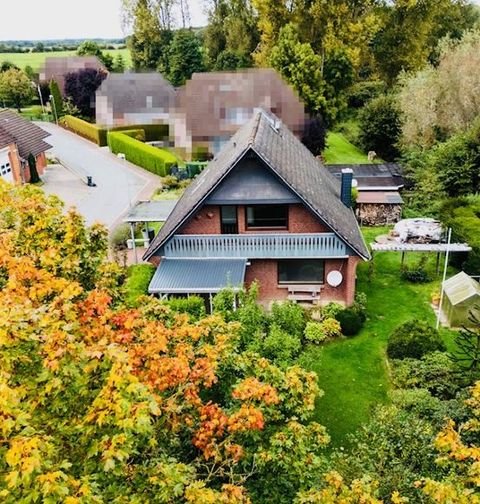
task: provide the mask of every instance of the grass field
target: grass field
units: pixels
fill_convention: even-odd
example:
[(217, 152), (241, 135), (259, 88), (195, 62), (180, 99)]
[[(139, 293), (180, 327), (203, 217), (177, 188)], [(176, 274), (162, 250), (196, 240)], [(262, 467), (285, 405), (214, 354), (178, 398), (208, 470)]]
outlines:
[(349, 164), (370, 163), (366, 154), (354, 145), (348, 141), (344, 134), (339, 132), (329, 132), (326, 141), (327, 146), (323, 154), (325, 163), (330, 164)]
[[(366, 422), (374, 406), (388, 401), (388, 392), (390, 388), (388, 366), (385, 356), (387, 339), (392, 330), (409, 319), (416, 318), (434, 323), (435, 315), (430, 305), (431, 295), (434, 290), (439, 288), (440, 282), (438, 276), (434, 282), (423, 284), (413, 284), (400, 279), (400, 253), (382, 252), (375, 255), (373, 275), (370, 282), (368, 277), (369, 263), (359, 264), (358, 271), (358, 290), (367, 294), (368, 319), (360, 334), (350, 339), (338, 340), (324, 346), (312, 346), (306, 349), (299, 359), (300, 364), (317, 372), (320, 386), (326, 394), (317, 401), (315, 420), (326, 426), (332, 438), (332, 446), (345, 446), (347, 434), (352, 433), (362, 424)], [(371, 243), (376, 235), (386, 232), (385, 228), (370, 228), (365, 230), (366, 241)], [(452, 347), (453, 333), (447, 330), (441, 330), (448, 347)], [(408, 264), (416, 263), (419, 255), (406, 256)], [(427, 266), (430, 272), (434, 273), (434, 253)]]
[[(38, 72), (46, 57), (55, 57), (75, 55), (77, 51), (63, 51), (59, 52), (29, 53), (0, 53), (0, 62), (7, 61), (11, 62), (19, 67), (23, 69), (28, 65), (32, 67), (34, 71)], [(123, 55), (127, 68), (131, 65), (130, 53), (128, 49), (116, 49), (114, 50), (106, 50), (103, 52), (111, 54), (114, 58), (119, 53)]]

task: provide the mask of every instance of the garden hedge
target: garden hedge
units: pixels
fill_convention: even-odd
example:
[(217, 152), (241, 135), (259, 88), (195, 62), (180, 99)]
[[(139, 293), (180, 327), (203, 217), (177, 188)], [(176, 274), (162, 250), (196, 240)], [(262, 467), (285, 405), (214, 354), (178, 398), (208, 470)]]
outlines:
[(108, 145), (107, 134), (109, 131), (120, 132), (122, 131), (143, 130), (144, 134), (144, 141), (148, 142), (161, 140), (168, 136), (169, 132), (168, 125), (159, 124), (133, 125), (121, 126), (113, 128), (109, 128), (101, 127), (70, 115), (66, 115), (61, 119), (64, 125), (74, 132), (92, 141), (102, 147)]
[(127, 160), (147, 170), (160, 176), (164, 176), (170, 173), (172, 166), (177, 165), (177, 158), (169, 152), (143, 143), (121, 132), (112, 131), (107, 134), (108, 145), (112, 153), (116, 154), (121, 153), (125, 154)]
[(126, 135), (139, 141), (144, 142), (145, 142), (145, 131), (142, 129), (130, 129), (128, 130), (122, 130), (121, 132)]
[(62, 122), (67, 128), (80, 135), (92, 141), (100, 146), (107, 146), (107, 129), (101, 128), (94, 124), (89, 123), (81, 119), (70, 115), (67, 115), (62, 118)]

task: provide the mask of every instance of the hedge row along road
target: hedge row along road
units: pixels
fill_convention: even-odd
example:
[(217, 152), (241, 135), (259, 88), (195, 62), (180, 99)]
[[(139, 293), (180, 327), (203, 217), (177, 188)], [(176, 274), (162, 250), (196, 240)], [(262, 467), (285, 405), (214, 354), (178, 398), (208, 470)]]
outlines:
[[(58, 195), (65, 203), (67, 207), (76, 206), (79, 212), (85, 217), (88, 225), (96, 221), (105, 224), (110, 230), (117, 224), (130, 205), (141, 199), (148, 199), (159, 185), (159, 178), (125, 161), (120, 160), (106, 149), (101, 149), (93, 143), (52, 123), (37, 123), (45, 130), (52, 135), (45, 140), (53, 147), (51, 151), (73, 175), (68, 177), (60, 175), (60, 168), (49, 168), (45, 177), (46, 183), (44, 189), (49, 193)], [(86, 174), (91, 175), (97, 187), (87, 187), (85, 183), (79, 180)]]

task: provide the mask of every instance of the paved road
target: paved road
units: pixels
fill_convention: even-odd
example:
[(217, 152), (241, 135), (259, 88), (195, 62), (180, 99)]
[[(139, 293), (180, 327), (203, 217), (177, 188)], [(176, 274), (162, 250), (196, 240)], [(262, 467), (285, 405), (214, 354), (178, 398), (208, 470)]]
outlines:
[[(69, 207), (74, 205), (85, 218), (88, 224), (95, 222), (101, 222), (111, 229), (121, 222), (121, 218), (132, 204), (139, 200), (149, 199), (155, 189), (159, 186), (160, 182), (158, 177), (125, 161), (120, 160), (105, 148), (99, 148), (94, 144), (62, 128), (50, 123), (39, 123), (37, 124), (52, 135), (45, 140), (53, 147), (50, 152), (59, 159), (64, 167), (57, 165), (48, 168), (43, 178), (45, 183), (43, 189), (50, 194), (57, 194)], [(98, 187), (88, 187), (84, 182), (86, 175), (91, 175)]]

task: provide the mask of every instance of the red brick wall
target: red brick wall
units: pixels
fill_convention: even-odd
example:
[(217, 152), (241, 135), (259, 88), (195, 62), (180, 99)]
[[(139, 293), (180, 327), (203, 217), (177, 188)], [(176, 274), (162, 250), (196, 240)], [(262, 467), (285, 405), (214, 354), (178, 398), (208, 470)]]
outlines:
[[(287, 299), (288, 293), (288, 289), (283, 286), (279, 286), (278, 281), (277, 260), (251, 260), (249, 266), (247, 266), (245, 279), (246, 285), (250, 285), (256, 279), (259, 283), (260, 288), (259, 297), (259, 302), (267, 305), (270, 301)], [(338, 270), (342, 272), (344, 280), (340, 286), (334, 288), (325, 283), (322, 288), (320, 297), (322, 305), (332, 301), (337, 301), (349, 305), (353, 303), (355, 291), (356, 266), (360, 258), (356, 257), (351, 257), (347, 259), (339, 259), (325, 260), (325, 279), (329, 272), (333, 270)]]
[[(276, 233), (280, 232), (303, 233), (313, 233), (330, 232), (330, 229), (321, 222), (306, 208), (301, 204), (293, 204), (289, 206), (289, 226), (288, 230), (274, 230), (248, 231), (246, 228), (245, 209), (245, 205), (238, 205), (237, 210), (237, 214), (239, 233)], [(205, 205), (185, 224), (181, 228), (178, 233), (181, 234), (217, 234), (221, 233), (220, 206)]]
[(36, 161), (37, 171), (39, 175), (43, 174), (47, 165), (47, 162), (46, 157), (44, 152), (43, 152), (36, 156)]
[(205, 205), (191, 218), (180, 228), (177, 234), (220, 234), (221, 230), (220, 225), (220, 206)]

